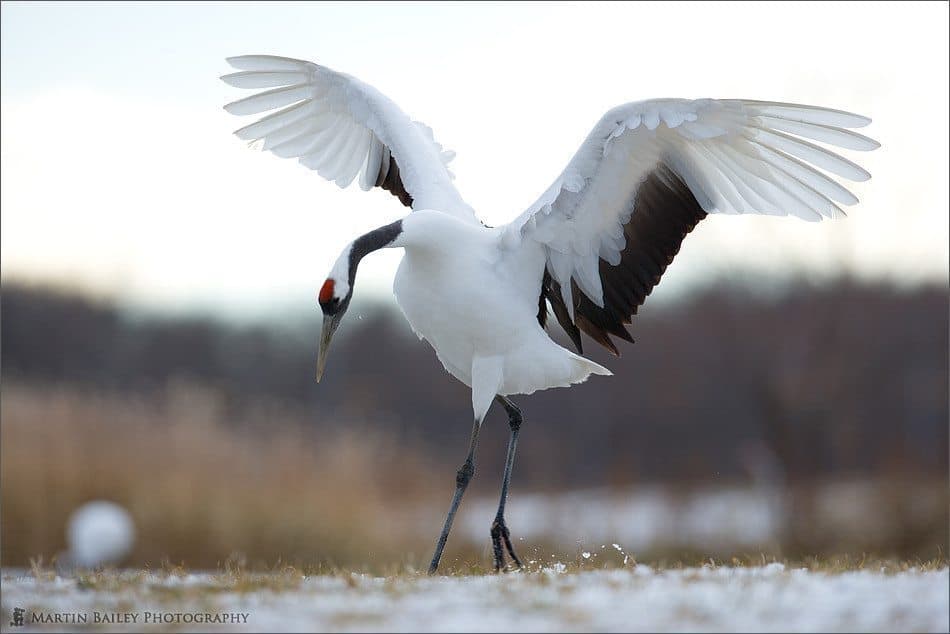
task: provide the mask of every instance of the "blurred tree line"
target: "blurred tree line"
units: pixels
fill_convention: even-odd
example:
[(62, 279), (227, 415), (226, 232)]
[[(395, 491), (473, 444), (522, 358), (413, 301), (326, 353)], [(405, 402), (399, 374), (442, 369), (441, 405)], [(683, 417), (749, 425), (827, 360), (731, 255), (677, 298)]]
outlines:
[[(637, 344), (622, 346), (623, 358), (614, 359), (585, 338), (585, 353), (616, 372), (613, 378), (593, 377), (587, 384), (515, 398), (527, 415), (517, 465), (517, 486), (539, 489), (657, 481), (711, 483), (762, 477), (800, 483), (840, 476), (946, 476), (948, 465), (948, 289), (933, 286), (904, 289), (843, 279), (820, 286), (795, 286), (764, 296), (744, 286), (721, 283), (676, 302), (647, 306), (630, 327)], [(316, 385), (313, 378), (320, 318), (318, 309), (298, 323), (234, 326), (206, 318), (160, 318), (131, 314), (115, 306), (47, 289), (4, 283), (2, 290), (2, 379), (78, 386), (97, 391), (127, 393), (160, 390), (171, 381), (193, 381), (219, 393), (235, 423), (270, 426), (281, 422), (246, 414), (269, 402), (301, 412), (314, 426), (383, 426), (389, 435), (420, 448), (448, 467), (447, 482), (465, 453), (470, 426), (470, 392), (444, 372), (431, 350), (413, 336), (399, 313), (386, 306), (364, 306), (350, 311), (334, 343), (324, 382)], [(479, 457), (479, 473), (501, 473), (507, 430), (502, 414), (493, 411), (486, 425)]]

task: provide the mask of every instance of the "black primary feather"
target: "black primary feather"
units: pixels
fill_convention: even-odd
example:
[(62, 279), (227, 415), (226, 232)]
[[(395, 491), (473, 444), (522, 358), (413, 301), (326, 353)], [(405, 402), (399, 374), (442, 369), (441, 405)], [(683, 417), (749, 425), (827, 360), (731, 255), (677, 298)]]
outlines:
[[(613, 266), (601, 258), (599, 268), (604, 294), (604, 307), (599, 307), (586, 296), (572, 279), (575, 318), (572, 322), (557, 283), (546, 269), (544, 273), (539, 304), (550, 302), (558, 321), (575, 345), (579, 353), (583, 353), (580, 330), (619, 357), (619, 350), (611, 339), (612, 335), (632, 343), (633, 339), (624, 326), (631, 323), (633, 317), (657, 284), (679, 250), (686, 235), (707, 215), (683, 180), (661, 162), (644, 180), (635, 192), (630, 219), (624, 226), (625, 244), (619, 265)], [(546, 322), (546, 311), (539, 310), (539, 321), (543, 327)]]

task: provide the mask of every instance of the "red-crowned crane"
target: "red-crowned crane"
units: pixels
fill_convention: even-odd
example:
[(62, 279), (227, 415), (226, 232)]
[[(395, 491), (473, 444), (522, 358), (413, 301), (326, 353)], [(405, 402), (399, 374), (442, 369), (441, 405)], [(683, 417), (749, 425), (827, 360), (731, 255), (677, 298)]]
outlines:
[(581, 331), (617, 355), (613, 337), (633, 341), (625, 328), (675, 257), (685, 236), (709, 213), (789, 215), (812, 221), (843, 216), (839, 205), (854, 205), (858, 199), (824, 171), (855, 182), (869, 179), (868, 171), (811, 141), (864, 152), (879, 147), (876, 141), (850, 130), (870, 123), (864, 116), (820, 107), (738, 99), (660, 99), (624, 104), (605, 113), (562, 173), (528, 210), (503, 227), (484, 227), (454, 187), (448, 165), (455, 153), (443, 150), (427, 126), (408, 117), (389, 98), (351, 76), (306, 61), (256, 54), (226, 60), (239, 71), (221, 78), (233, 87), (265, 90), (224, 106), (233, 115), (250, 115), (280, 109), (235, 132), (243, 140), (256, 141), (279, 157), (292, 158), (343, 188), (358, 178), (362, 190), (383, 187), (413, 211), (406, 218), (358, 237), (341, 253), (318, 294), (324, 317), (315, 378), (323, 375), (330, 342), (352, 298), (357, 267), (364, 256), (383, 247), (405, 250), (394, 281), (394, 296), (415, 334), (429, 342), (447, 371), (471, 389), (474, 420), (467, 457), (456, 475), (456, 489), (428, 571), (436, 571), (460, 501), (475, 470), (474, 461), (480, 426), (494, 400), (508, 412), (510, 434), (500, 501), (491, 530), (495, 570), (507, 569), (505, 551), (520, 568), (503, 515), (523, 415), (508, 397), (582, 382), (592, 374), (611, 375), (609, 370), (556, 344), (546, 333), (547, 305), (581, 354)]

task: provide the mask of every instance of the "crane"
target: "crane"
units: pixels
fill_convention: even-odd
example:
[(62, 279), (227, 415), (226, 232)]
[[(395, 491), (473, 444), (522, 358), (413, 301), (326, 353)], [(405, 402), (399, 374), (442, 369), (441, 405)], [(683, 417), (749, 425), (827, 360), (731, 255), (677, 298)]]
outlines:
[[(454, 187), (449, 165), (455, 154), (441, 147), (429, 126), (411, 119), (381, 92), (353, 77), (307, 61), (267, 55), (245, 55), (226, 59), (236, 71), (220, 78), (232, 87), (263, 90), (224, 106), (234, 115), (269, 113), (234, 133), (281, 158), (293, 158), (344, 189), (357, 179), (361, 189), (383, 188), (412, 210), (406, 217), (356, 238), (340, 254), (317, 294), (323, 317), (315, 380), (323, 375), (332, 338), (351, 302), (358, 265), (365, 256), (384, 247), (405, 250), (392, 285), (395, 299), (415, 334), (429, 343), (447, 372), (470, 388), (474, 421), (467, 456), (455, 476), (455, 491), (428, 570), (436, 572), (457, 511), (474, 471), (479, 431), (491, 404), (497, 402), (507, 413), (510, 431), (499, 505), (490, 532), (496, 571), (522, 566), (512, 544), (504, 513), (523, 416), (510, 396), (581, 383), (592, 375), (611, 375), (608, 369), (584, 357), (581, 331), (614, 354), (619, 354), (615, 339), (633, 341), (626, 328), (677, 253), (685, 236), (710, 213), (788, 215), (811, 221), (845, 216), (840, 206), (857, 204), (857, 198), (829, 174), (854, 182), (870, 179), (868, 171), (824, 146), (868, 152), (880, 144), (852, 130), (871, 123), (865, 116), (823, 107), (741, 99), (657, 99), (623, 104), (604, 114), (563, 171), (533, 205), (506, 225), (486, 227)], [(548, 306), (578, 352), (562, 347), (547, 335)]]

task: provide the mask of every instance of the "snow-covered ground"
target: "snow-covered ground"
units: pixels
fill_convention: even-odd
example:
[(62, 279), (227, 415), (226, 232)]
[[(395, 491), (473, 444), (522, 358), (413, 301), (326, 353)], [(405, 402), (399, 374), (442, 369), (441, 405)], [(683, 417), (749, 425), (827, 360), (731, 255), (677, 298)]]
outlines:
[[(412, 574), (381, 578), (350, 574), (306, 577), (285, 573), (262, 577), (246, 574), (195, 574), (181, 575), (130, 573), (79, 580), (8, 571), (3, 574), (3, 630), (11, 631), (15, 608), (23, 608), (24, 630), (39, 629), (34, 616), (61, 621), (48, 626), (60, 630), (87, 626), (92, 628), (275, 631), (898, 631), (948, 631), (950, 576), (949, 570), (888, 572), (867, 569), (841, 572), (817, 572), (789, 568), (777, 563), (759, 567), (715, 567), (657, 570), (638, 564), (621, 569), (568, 571), (560, 563), (536, 572), (501, 575), (430, 577)], [(96, 624), (105, 617), (119, 622), (116, 626)], [(222, 620), (235, 621), (224, 626), (213, 622)]]

